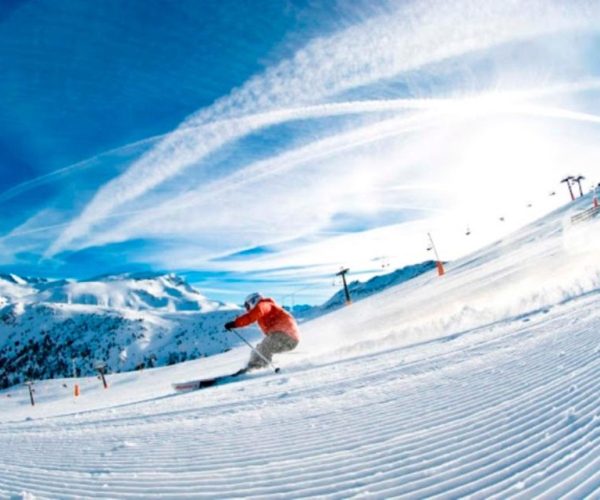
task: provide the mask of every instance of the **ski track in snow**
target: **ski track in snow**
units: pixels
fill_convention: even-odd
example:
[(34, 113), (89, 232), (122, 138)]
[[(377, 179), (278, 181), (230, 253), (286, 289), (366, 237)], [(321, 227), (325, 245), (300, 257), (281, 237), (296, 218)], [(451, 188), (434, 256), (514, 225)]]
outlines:
[[(104, 393), (92, 390), (92, 379), (77, 404), (54, 388), (62, 382), (51, 380), (39, 385), (41, 402), (32, 410), (23, 388), (12, 388), (13, 397), (0, 417), (0, 498), (353, 498), (599, 498), (600, 487), (600, 290), (596, 288), (547, 306), (427, 340), (419, 344), (389, 346), (331, 360), (302, 354), (281, 357), (285, 369), (280, 375), (264, 372), (242, 381), (184, 394), (171, 394), (168, 383), (192, 378), (204, 362), (214, 370), (238, 363), (247, 354), (242, 348), (222, 356), (136, 374), (114, 375), (112, 388)], [(540, 238), (518, 239), (520, 245), (536, 245)], [(340, 319), (347, 313), (342, 310), (330, 317)]]
[[(2, 460), (0, 492), (14, 494), (24, 489), (39, 497), (133, 498), (142, 496), (189, 497), (305, 497), (346, 498), (353, 495), (387, 497), (474, 496), (478, 498), (532, 497), (543, 492), (554, 497), (570, 493), (579, 498), (600, 492), (600, 409), (598, 405), (600, 378), (598, 296), (556, 308), (561, 310), (493, 329), (478, 329), (468, 341), (441, 341), (423, 349), (405, 348), (351, 362), (321, 366), (176, 396), (163, 405), (151, 400), (114, 412), (111, 408), (92, 413), (3, 425), (0, 434), (1, 447), (13, 452)], [(569, 335), (555, 334), (568, 324)], [(403, 363), (404, 356), (417, 358)]]

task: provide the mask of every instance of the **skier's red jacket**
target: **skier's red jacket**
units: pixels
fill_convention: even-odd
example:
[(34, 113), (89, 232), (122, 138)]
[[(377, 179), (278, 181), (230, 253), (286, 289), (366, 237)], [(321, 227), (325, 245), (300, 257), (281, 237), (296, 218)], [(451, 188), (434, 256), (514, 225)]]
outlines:
[(299, 342), (299, 333), (297, 324), (293, 317), (286, 311), (269, 298), (263, 298), (250, 311), (236, 318), (234, 322), (236, 327), (241, 328), (249, 325), (252, 323), (257, 322), (262, 331), (267, 335), (277, 332), (284, 333)]

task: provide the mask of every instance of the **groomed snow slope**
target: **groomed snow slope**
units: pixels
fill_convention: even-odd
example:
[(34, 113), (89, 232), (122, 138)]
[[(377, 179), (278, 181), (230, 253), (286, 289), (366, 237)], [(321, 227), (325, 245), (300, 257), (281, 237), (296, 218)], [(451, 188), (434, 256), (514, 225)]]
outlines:
[(568, 223), (570, 215), (592, 203), (586, 197), (489, 248), (449, 265), (447, 275), (440, 279), (432, 272), (351, 306), (303, 325), (304, 340), (296, 352), (278, 357), (282, 374), (260, 373), (241, 381), (186, 394), (173, 395), (169, 383), (236, 369), (248, 354), (242, 347), (218, 356), (153, 370), (109, 376), (111, 388), (105, 392), (96, 379), (80, 380), (82, 397), (70, 398), (72, 381), (48, 381), (37, 384), (37, 405), (32, 408), (21, 386), (0, 393), (0, 497), (26, 498), (286, 498), (295, 497), (345, 498), (356, 496), (379, 498), (470, 497), (475, 498), (597, 498), (600, 494), (600, 224), (600, 218), (573, 227)]

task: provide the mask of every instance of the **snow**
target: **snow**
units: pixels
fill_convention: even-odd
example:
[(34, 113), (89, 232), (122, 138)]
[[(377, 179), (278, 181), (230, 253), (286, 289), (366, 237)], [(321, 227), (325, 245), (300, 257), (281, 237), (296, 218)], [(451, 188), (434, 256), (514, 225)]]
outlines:
[(110, 371), (125, 371), (140, 367), (159, 366), (222, 352), (230, 347), (230, 342), (222, 335), (222, 325), (234, 317), (239, 307), (209, 300), (177, 276), (146, 273), (103, 277), (83, 282), (60, 280), (53, 281), (16, 277), (12, 275), (0, 276), (0, 290), (6, 290), (5, 298), (0, 304), (0, 389), (31, 378), (51, 378), (72, 375), (72, 359), (80, 375), (93, 375), (92, 358), (99, 357), (106, 361)]
[[(600, 306), (599, 217), (571, 226), (569, 217), (591, 205), (587, 196), (491, 246), (446, 266), (447, 274), (440, 278), (432, 271), (302, 325), (303, 340), (296, 351), (275, 358), (283, 373), (259, 372), (241, 381), (184, 394), (174, 394), (170, 383), (231, 372), (244, 363), (249, 351), (243, 346), (210, 357), (149, 370), (108, 375), (108, 391), (94, 377), (36, 382), (36, 406), (30, 406), (26, 388), (17, 385), (0, 393), (0, 498), (346, 498), (351, 497), (400, 498), (596, 498), (600, 493)], [(81, 397), (72, 397), (74, 381), (81, 385)]]
[[(407, 266), (389, 273), (373, 277), (365, 282), (353, 281), (347, 285), (352, 302), (356, 302), (372, 295), (392, 286), (398, 285), (432, 269), (436, 266), (435, 261), (426, 261), (421, 263)], [(295, 306), (292, 310), (295, 316), (299, 321), (303, 321), (317, 317), (344, 306), (346, 302), (344, 289), (342, 288), (323, 304), (319, 306)]]
[(139, 310), (194, 311), (208, 312), (222, 309), (225, 305), (216, 301), (211, 301), (189, 286), (185, 281), (173, 274), (164, 275), (158, 274), (141, 273), (128, 275), (108, 276), (82, 282), (60, 280), (55, 282), (47, 283), (42, 287), (38, 287), (37, 295), (32, 296), (31, 300), (37, 302), (96, 305), (118, 309), (123, 308)]

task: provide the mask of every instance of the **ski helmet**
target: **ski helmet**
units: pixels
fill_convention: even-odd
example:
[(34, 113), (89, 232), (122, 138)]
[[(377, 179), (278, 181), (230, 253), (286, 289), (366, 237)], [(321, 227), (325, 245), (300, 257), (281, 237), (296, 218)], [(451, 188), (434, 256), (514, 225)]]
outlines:
[(247, 310), (254, 308), (263, 297), (259, 292), (254, 292), (246, 297), (245, 302), (244, 300), (244, 305)]

